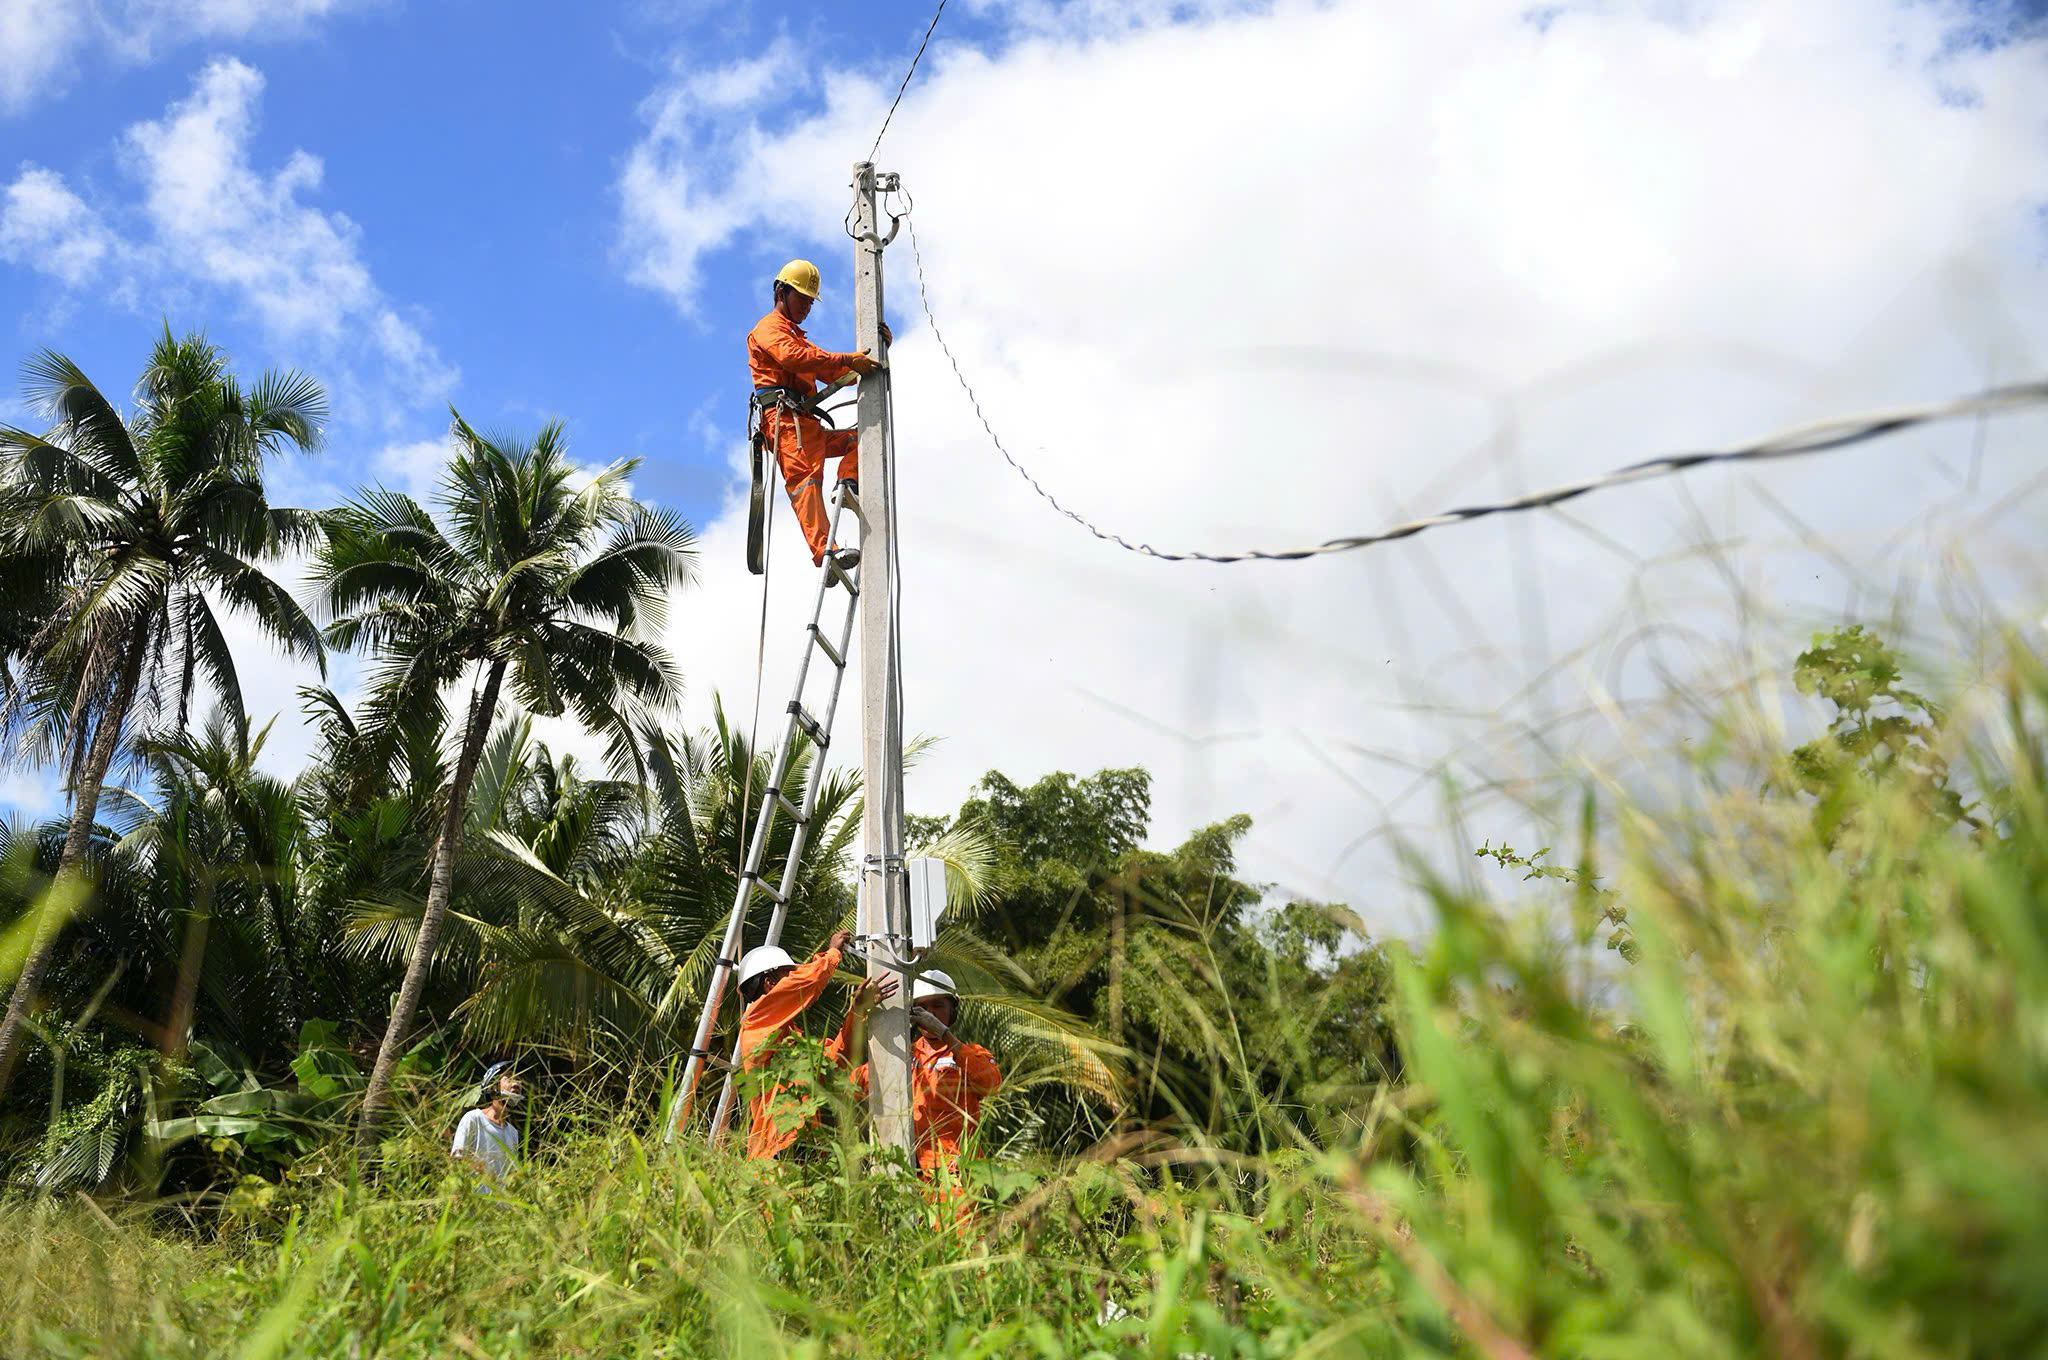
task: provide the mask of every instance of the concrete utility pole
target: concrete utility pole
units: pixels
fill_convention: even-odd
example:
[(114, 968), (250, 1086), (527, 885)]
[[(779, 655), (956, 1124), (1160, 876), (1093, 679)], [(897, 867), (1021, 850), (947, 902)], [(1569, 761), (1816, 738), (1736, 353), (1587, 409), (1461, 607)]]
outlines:
[[(863, 855), (858, 894), (858, 927), (869, 950), (869, 978), (903, 977), (888, 964), (905, 958), (910, 944), (909, 908), (904, 864), (903, 743), (892, 556), (896, 520), (888, 457), (887, 371), (860, 381), (857, 411), (861, 535), (859, 571), (864, 784)], [(913, 1154), (910, 1084), (909, 986), (906, 978), (895, 997), (874, 1012), (869, 1028), (870, 1112), (876, 1142)], [(882, 360), (887, 358), (880, 331), (883, 315), (883, 240), (877, 229), (877, 179), (873, 164), (863, 161), (854, 166), (855, 346)], [(893, 186), (894, 175), (878, 177)]]

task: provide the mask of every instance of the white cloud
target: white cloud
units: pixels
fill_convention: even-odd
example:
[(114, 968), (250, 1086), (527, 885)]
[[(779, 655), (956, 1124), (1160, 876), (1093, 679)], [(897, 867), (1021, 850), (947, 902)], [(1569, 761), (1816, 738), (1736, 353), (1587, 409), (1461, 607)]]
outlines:
[(12, 78), (0, 84), (0, 114), (16, 113), (28, 107), (68, 66), (70, 53), (81, 43), (89, 25), (79, 6), (66, 0), (12, 0), (0, 8), (0, 68), (8, 71)]
[(20, 823), (32, 824), (57, 816), (65, 810), (66, 800), (55, 771), (33, 772), (16, 768), (0, 771), (0, 818)]
[[(680, 104), (697, 110), (712, 111), (740, 109), (756, 106), (771, 93), (787, 97), (794, 81), (801, 85), (802, 70), (794, 44), (784, 35), (758, 56), (704, 71), (693, 71), (685, 66), (680, 70)], [(666, 98), (658, 120), (683, 116), (684, 108)]]
[[(741, 183), (741, 173), (761, 132), (749, 116), (765, 104), (776, 105), (811, 85), (794, 44), (782, 37), (759, 56), (704, 70), (679, 67), (671, 81), (644, 100), (640, 114), (649, 127), (646, 136), (629, 151), (620, 179), (622, 249), (631, 279), (669, 296), (685, 314), (694, 314), (693, 299), (700, 282), (699, 258), (730, 243), (735, 231), (773, 210), (770, 199), (780, 188), (774, 181), (751, 186)], [(787, 219), (793, 223), (804, 216), (800, 208)]]
[(302, 37), (327, 18), (380, 5), (383, 0), (8, 0), (0, 6), (0, 66), (9, 78), (0, 84), (0, 115), (18, 114), (65, 93), (84, 63), (100, 58), (126, 65), (144, 65), (173, 47), (217, 39), (281, 40)]
[(362, 255), (359, 227), (345, 215), (315, 206), (325, 170), (319, 157), (297, 149), (272, 173), (251, 164), (250, 149), (264, 87), (262, 73), (236, 60), (214, 61), (198, 75), (191, 96), (170, 105), (162, 119), (137, 123), (120, 138), (121, 167), (140, 192), (137, 203), (94, 206), (50, 169), (27, 164), (0, 199), (0, 258), (46, 273), (71, 290), (105, 285), (143, 305), (162, 304), (189, 292), (223, 296), (243, 308), (272, 340), (307, 343), (340, 366), (339, 400), (368, 407), (367, 389), (386, 388), (404, 393), (407, 407), (432, 401), (452, 387), (456, 374), (377, 286)]
[(0, 198), (0, 260), (43, 270), (73, 288), (86, 283), (118, 249), (118, 241), (94, 211), (67, 186), (59, 173), (28, 163)]
[[(936, 311), (998, 430), (1047, 485), (1091, 519), (1162, 546), (1287, 546), (1599, 470), (1667, 449), (1726, 444), (1816, 416), (1937, 396), (2041, 370), (2048, 350), (2044, 42), (1949, 44), (1961, 6), (1734, 3), (1689, 7), (1682, 25), (1650, 6), (1569, 7), (1536, 24), (1522, 3), (1392, 7), (1285, 2), (1169, 26), (1090, 6), (1019, 6), (999, 47), (936, 41), (882, 151), (915, 196)], [(948, 809), (981, 771), (1149, 765), (1162, 837), (1241, 809), (1256, 816), (1247, 869), (1388, 918), (1386, 827), (1470, 845), (1522, 826), (1518, 813), (1444, 832), (1429, 771), (1445, 767), (1466, 785), (1528, 776), (1533, 731), (1568, 758), (1626, 755), (1634, 738), (1573, 715), (1604, 691), (1639, 700), (1665, 665), (1697, 683), (1734, 679), (1725, 658), (1785, 663), (1791, 637), (1932, 568), (1913, 526), (1934, 506), (1983, 560), (2028, 561), (2018, 517), (1982, 518), (2037, 463), (2042, 421), (1991, 426), (1971, 485), (1974, 431), (1957, 427), (1828, 458), (1616, 492), (1549, 516), (1456, 528), (1357, 556), (1272, 566), (1163, 565), (1107, 548), (1051, 513), (994, 455), (918, 314), (910, 250), (900, 237), (888, 260), (901, 452), (907, 722), (948, 739), (912, 780), (913, 807)], [(825, 345), (848, 343), (846, 190), (900, 72), (842, 72), (811, 52), (814, 97), (708, 110), (703, 88), (769, 93), (738, 70), (681, 72), (655, 91), (619, 183), (625, 270), (688, 313), (714, 251), (764, 273), (792, 253), (826, 265), (828, 294), (810, 330)], [(757, 597), (739, 565), (743, 507), (736, 498), (705, 532), (706, 580), (677, 610), (673, 635), (699, 695), (751, 696)], [(779, 712), (810, 587), (782, 506), (765, 722)], [(1824, 536), (1807, 543), (1765, 492)], [(2008, 591), (2040, 589), (2024, 566), (2003, 576)], [(730, 317), (734, 365), (750, 317)]]
[(444, 437), (391, 445), (380, 451), (373, 461), (374, 479), (378, 485), (403, 492), (424, 503), (430, 503), (439, 486), (453, 449), (452, 439)]

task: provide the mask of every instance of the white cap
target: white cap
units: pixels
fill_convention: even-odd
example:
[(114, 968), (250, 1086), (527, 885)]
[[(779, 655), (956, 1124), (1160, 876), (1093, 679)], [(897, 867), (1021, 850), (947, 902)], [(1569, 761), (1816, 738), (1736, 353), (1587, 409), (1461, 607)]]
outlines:
[(776, 945), (760, 945), (746, 952), (739, 961), (737, 977), (739, 983), (743, 984), (756, 976), (776, 968), (795, 966), (795, 961), (787, 951)]
[(920, 975), (916, 980), (912, 997), (912, 1001), (941, 996), (950, 997), (957, 1000), (957, 992), (953, 979), (944, 971), (932, 969)]

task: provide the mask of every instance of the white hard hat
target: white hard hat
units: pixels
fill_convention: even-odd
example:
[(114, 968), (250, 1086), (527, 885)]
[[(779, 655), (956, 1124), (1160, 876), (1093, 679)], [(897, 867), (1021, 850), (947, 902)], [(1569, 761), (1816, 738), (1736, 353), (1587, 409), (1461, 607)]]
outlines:
[(956, 987), (952, 978), (944, 971), (932, 969), (920, 975), (916, 980), (912, 997), (913, 1001), (942, 996), (958, 999)]
[(739, 961), (737, 978), (739, 983), (743, 984), (755, 977), (772, 969), (795, 966), (795, 961), (787, 951), (776, 945), (760, 945), (746, 952)]

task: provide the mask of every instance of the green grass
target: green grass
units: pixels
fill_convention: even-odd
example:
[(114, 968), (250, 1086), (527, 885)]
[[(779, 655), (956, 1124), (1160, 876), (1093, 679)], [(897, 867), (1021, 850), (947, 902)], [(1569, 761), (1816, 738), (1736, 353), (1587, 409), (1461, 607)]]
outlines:
[[(0, 1203), (5, 1353), (64, 1355), (1087, 1355), (2015, 1357), (2048, 1354), (2048, 800), (2041, 737), (2048, 682), (2019, 654), (1982, 705), (1937, 734), (1943, 763), (1839, 760), (1821, 797), (1771, 778), (1778, 766), (1718, 741), (1688, 812), (1613, 801), (1555, 902), (1509, 915), (1473, 895), (1430, 884), (1438, 930), (1397, 965), (1406, 1082), (1328, 1111), (1329, 1143), (1256, 1158), (1155, 1133), (1077, 1162), (996, 1165), (973, 1233), (934, 1232), (914, 1182), (870, 1176), (831, 1146), (809, 1165), (763, 1172), (697, 1143), (674, 1149), (636, 1137), (653, 1109), (561, 1101), (532, 1160), (499, 1195), (483, 1195), (446, 1163), (440, 1133), (421, 1124), (394, 1137), (376, 1183), (357, 1181), (339, 1149), (305, 1159), (282, 1187), (246, 1185), (189, 1222), (176, 1206), (22, 1197)], [(1929, 797), (1951, 767), (1967, 798)], [(1625, 929), (1629, 962), (1597, 945)], [(1593, 845), (1610, 846), (1611, 872), (1596, 874)]]
[[(27, 1267), (15, 1277), (9, 1353), (160, 1355), (267, 1354), (713, 1355), (930, 1353), (1059, 1355), (1144, 1350), (1155, 1331), (1170, 1354), (1194, 1346), (1214, 1354), (1291, 1355), (1309, 1333), (1343, 1325), (1372, 1279), (1373, 1250), (1326, 1194), (1320, 1223), (1296, 1193), (1272, 1193), (1262, 1213), (1222, 1189), (1159, 1192), (1137, 1168), (1096, 1167), (1052, 1181), (1013, 1173), (1011, 1221), (991, 1210), (974, 1232), (935, 1231), (915, 1182), (843, 1173), (834, 1160), (764, 1172), (725, 1152), (693, 1147), (687, 1159), (624, 1133), (571, 1135), (493, 1196), (438, 1165), (438, 1148), (411, 1143), (375, 1189), (339, 1181), (285, 1188), (261, 1208), (232, 1201), (215, 1240), (194, 1242), (140, 1212), (114, 1227), (80, 1199), (14, 1204), (0, 1222), (0, 1240)], [(1220, 1303), (1211, 1293), (1228, 1278), (1237, 1297)], [(1105, 1299), (1132, 1315), (1103, 1322)]]

